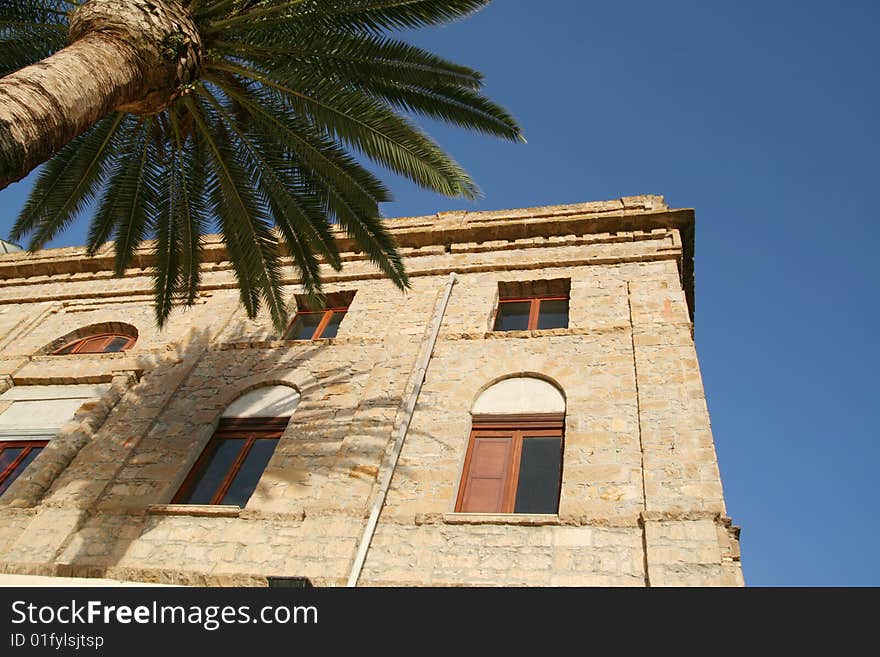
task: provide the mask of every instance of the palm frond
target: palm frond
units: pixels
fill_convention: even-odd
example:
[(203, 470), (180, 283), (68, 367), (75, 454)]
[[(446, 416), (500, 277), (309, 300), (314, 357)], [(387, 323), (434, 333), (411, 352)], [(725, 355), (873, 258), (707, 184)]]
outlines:
[[(146, 239), (154, 238), (153, 288), (156, 324), (163, 327), (176, 307), (194, 304), (199, 292), (205, 234), (220, 228), (248, 317), (254, 317), (265, 307), (279, 332), (285, 328), (287, 312), (282, 287), (284, 267), (291, 263), (304, 292), (316, 301), (322, 295), (321, 265), (342, 268), (337, 237), (343, 231), (393, 283), (403, 290), (410, 286), (400, 253), (379, 208), (393, 198), (387, 186), (362, 163), (368, 159), (424, 188), (452, 197), (475, 198), (480, 191), (462, 167), (408, 117), (418, 115), (504, 139), (522, 139), (520, 127), (507, 111), (480, 93), (484, 78), (479, 72), (387, 35), (387, 31), (439, 25), (468, 15), (489, 4), (483, 0), (182, 0), (195, 18), (204, 46), (200, 81), (176, 91), (182, 93), (165, 111), (146, 117), (113, 113), (68, 145), (46, 164), (12, 231), (13, 240), (28, 234), (32, 250), (45, 245), (92, 203), (95, 210), (87, 237), (87, 252), (94, 255), (108, 240), (114, 242), (116, 274), (122, 274)], [(80, 0), (0, 0), (0, 75), (38, 61), (67, 45), (69, 16)]]
[(121, 157), (123, 164), (107, 189), (113, 196), (113, 213), (115, 258), (114, 267), (117, 275), (122, 275), (131, 261), (135, 251), (145, 238), (158, 209), (161, 168), (151, 131), (155, 129), (155, 119), (149, 118), (142, 121), (133, 133), (126, 152)]
[(4, 23), (66, 23), (68, 14), (77, 4), (71, 0), (5, 0), (0, 6), (0, 30)]
[(454, 125), (511, 141), (526, 141), (516, 121), (504, 108), (482, 95), (468, 89), (453, 87), (436, 86), (432, 88), (382, 81), (361, 85), (364, 91), (392, 106), (411, 113), (419, 114)]
[(329, 76), (339, 80), (363, 81), (368, 80), (383, 80), (409, 84), (458, 86), (478, 90), (483, 82), (483, 75), (470, 68), (456, 64), (425, 50), (404, 42), (377, 35), (353, 35), (340, 32), (270, 29), (257, 27), (235, 34), (234, 40), (218, 40), (211, 46), (217, 53), (228, 57), (260, 63), (270, 69), (279, 64), (298, 67), (301, 76), (308, 75), (312, 81), (319, 81)]
[(118, 205), (124, 201), (120, 194), (119, 182), (123, 178), (126, 168), (130, 163), (130, 157), (138, 151), (138, 145), (144, 125), (136, 117), (119, 114), (123, 118), (118, 129), (108, 147), (113, 154), (107, 163), (103, 193), (97, 204), (97, 210), (90, 225), (86, 242), (87, 255), (94, 256), (100, 247), (111, 239), (119, 217)]
[[(282, 291), (280, 257), (277, 240), (271, 230), (271, 218), (250, 184), (235, 144), (224, 124), (213, 115), (205, 104), (187, 95), (184, 99), (202, 139), (206, 140), (213, 170), (213, 184), (209, 184), (213, 210), (220, 220), (223, 234), (241, 292), (240, 296), (249, 318), (256, 318), (262, 304), (265, 303), (276, 329), (282, 333), (286, 328), (287, 310)], [(210, 93), (200, 86), (200, 93)]]
[(206, 198), (203, 192), (207, 184), (207, 154), (204, 140), (185, 140), (179, 124), (176, 111), (169, 111), (169, 117), (174, 143), (174, 150), (178, 153), (177, 166), (180, 170), (179, 199), (178, 210), (181, 214), (181, 271), (178, 291), (185, 304), (192, 305), (196, 299), (201, 278), (200, 266), (203, 248), (204, 236), (208, 231), (211, 215)]
[[(304, 203), (302, 197), (297, 198), (290, 180), (284, 173), (287, 166), (280, 150), (269, 141), (268, 144), (254, 139), (254, 135), (247, 133), (247, 128), (241, 125), (213, 94), (202, 88), (201, 93), (210, 102), (221, 119), (238, 140), (246, 169), (251, 172), (251, 184), (263, 195), (263, 201), (272, 211), (272, 216), (283, 234), (289, 251), (300, 274), (301, 282), (307, 294), (317, 297), (321, 288), (319, 264), (310, 245), (305, 242), (306, 235), (320, 239), (311, 221), (320, 216), (308, 210), (308, 200)], [(297, 224), (301, 237), (297, 235), (291, 223)]]
[(183, 238), (183, 226), (188, 220), (182, 209), (185, 211), (185, 191), (186, 181), (181, 164), (184, 154), (179, 148), (179, 142), (172, 140), (172, 149), (169, 154), (168, 170), (159, 182), (159, 201), (154, 222), (156, 260), (152, 268), (154, 285), (154, 308), (156, 323), (160, 329), (164, 326), (173, 309), (181, 284), (181, 256), (184, 251)]
[(67, 41), (67, 32), (66, 15), (62, 9), (67, 4), (59, 0), (18, 0), (0, 4), (0, 77), (42, 60), (65, 46)]
[(331, 140), (318, 134), (310, 124), (286, 111), (284, 100), (280, 94), (259, 85), (230, 86), (225, 79), (208, 77), (217, 83), (231, 99), (238, 103), (248, 111), (254, 126), (273, 136), (293, 154), (302, 166), (308, 167), (315, 176), (328, 184), (334, 184), (345, 190), (352, 203), (368, 212), (377, 212), (379, 203), (390, 201), (391, 197), (385, 185)]
[(124, 118), (124, 114), (116, 113), (101, 120), (89, 131), (72, 141), (44, 166), (10, 233), (10, 239), (18, 240), (33, 232), (29, 247), (32, 251), (41, 248), (57, 234), (66, 228), (93, 198), (103, 182), (109, 167), (117, 154), (114, 138)]
[(491, 0), (336, 0), (332, 3), (321, 0), (268, 0), (254, 4), (251, 8), (215, 19), (207, 29), (209, 33), (255, 23), (271, 26), (293, 21), (305, 25), (354, 31), (366, 31), (379, 32), (385, 30), (418, 28), (442, 24), (465, 17), (486, 6)]
[(308, 118), (319, 130), (355, 149), (370, 159), (423, 187), (451, 197), (475, 198), (480, 194), (477, 186), (464, 170), (431, 139), (411, 122), (367, 95), (326, 80), (322, 87), (304, 91), (299, 88), (295, 70), (276, 69), (270, 73), (232, 63), (218, 63), (207, 65), (212, 69), (241, 75), (280, 92), (293, 111)]

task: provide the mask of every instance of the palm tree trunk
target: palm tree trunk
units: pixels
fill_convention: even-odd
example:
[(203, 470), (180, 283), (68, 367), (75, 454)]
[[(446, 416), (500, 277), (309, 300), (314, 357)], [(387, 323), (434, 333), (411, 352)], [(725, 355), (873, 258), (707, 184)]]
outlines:
[(197, 78), (201, 55), (201, 41), (192, 19), (178, 0), (89, 0), (72, 15), (70, 26), (71, 44), (42, 61), (0, 78), (0, 189), (22, 178), (102, 117), (116, 109), (141, 114), (151, 114), (163, 110), (180, 92), (183, 86)]
[(86, 36), (44, 60), (0, 79), (0, 189), (20, 179), (99, 119), (136, 94), (143, 84), (143, 75), (138, 52), (116, 40), (109, 40), (99, 33)]

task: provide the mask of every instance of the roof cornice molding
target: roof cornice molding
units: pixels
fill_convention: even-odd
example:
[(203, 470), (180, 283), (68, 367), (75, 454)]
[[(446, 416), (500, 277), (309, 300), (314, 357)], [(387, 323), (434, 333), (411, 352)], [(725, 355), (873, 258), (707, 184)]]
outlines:
[[(640, 231), (675, 228), (681, 232), (683, 254), (680, 271), (689, 306), (693, 309), (694, 209), (669, 209), (662, 196), (642, 195), (603, 201), (491, 211), (448, 211), (426, 216), (393, 218), (387, 220), (391, 232), (401, 247), (415, 248), (424, 246), (561, 236)], [(84, 247), (70, 247), (0, 255), (0, 279), (24, 278), (86, 272), (112, 271), (114, 267), (113, 245), (109, 243), (99, 248), (95, 255), (88, 257)], [(220, 235), (206, 236), (203, 262), (207, 264), (229, 261)], [(154, 262), (150, 243), (146, 242), (135, 253), (130, 266), (136, 268), (150, 267)], [(338, 228), (335, 232), (341, 253), (357, 251), (355, 244)]]

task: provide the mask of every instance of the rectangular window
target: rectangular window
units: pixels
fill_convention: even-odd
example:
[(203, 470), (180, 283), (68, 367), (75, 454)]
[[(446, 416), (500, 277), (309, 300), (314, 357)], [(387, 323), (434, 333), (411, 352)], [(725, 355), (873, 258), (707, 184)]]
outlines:
[(290, 418), (237, 418), (233, 419), (222, 419), (218, 428), (172, 501), (175, 504), (216, 504), (245, 506), (255, 489)]
[(354, 298), (355, 291), (345, 291), (326, 294), (324, 307), (314, 309), (309, 307), (309, 299), (303, 295), (296, 295), (296, 301), (299, 309), (284, 337), (285, 340), (306, 340), (329, 339), (337, 336), (340, 326)]
[(512, 299), (501, 298), (499, 302), (494, 324), (494, 331), (529, 330), (563, 328), (568, 328), (569, 300), (567, 296), (549, 296), (545, 297), (518, 298)]
[(0, 496), (4, 493), (17, 477), (21, 474), (48, 443), (48, 441), (0, 441)]
[(326, 339), (336, 337), (341, 322), (347, 311), (347, 307), (343, 308), (336, 308), (318, 311), (302, 311), (297, 313), (285, 337), (286, 340), (301, 340)]
[(456, 507), (456, 512), (477, 513), (510, 513), (557, 514), (561, 481), (563, 432), (563, 418), (548, 415), (546, 418), (493, 418), (474, 422)]

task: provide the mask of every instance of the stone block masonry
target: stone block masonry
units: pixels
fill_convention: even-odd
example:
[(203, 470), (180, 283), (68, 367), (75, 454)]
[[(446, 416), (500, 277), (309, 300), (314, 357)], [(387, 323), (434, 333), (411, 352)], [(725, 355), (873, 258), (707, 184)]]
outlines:
[[(307, 577), (318, 586), (340, 586), (347, 580), (413, 384), (412, 376), (449, 271), (458, 274), (359, 581), (365, 586), (742, 586), (738, 535), (727, 514), (693, 337), (693, 210), (669, 209), (659, 196), (641, 196), (601, 202), (490, 212), (455, 212), (389, 221), (414, 285), (406, 295), (397, 291), (341, 233), (342, 271), (322, 268), (328, 292), (355, 293), (335, 338), (290, 341), (275, 333), (268, 318), (246, 319), (220, 238), (208, 239), (201, 292), (194, 307), (175, 312), (164, 331), (154, 327), (150, 255), (144, 248), (123, 277), (114, 278), (109, 245), (89, 259), (79, 247), (0, 255), (0, 393), (19, 387), (93, 384), (105, 392), (83, 404), (0, 497), (0, 573), (174, 584), (263, 586), (272, 576)], [(565, 399), (558, 507), (554, 513), (465, 513), (456, 510), (471, 436), (474, 402), (490, 386), (509, 377), (532, 377), (551, 383)], [(225, 408), (248, 391), (271, 385), (290, 386), (301, 398), (246, 504), (172, 504), (175, 494), (213, 436)], [(493, 331), (500, 295), (554, 294), (563, 288), (569, 299), (567, 327)], [(52, 355), (64, 341), (124, 324), (137, 330), (135, 345), (121, 353)], [(291, 298), (301, 292), (291, 266), (285, 283)], [(0, 435), (6, 408), (0, 395)]]

